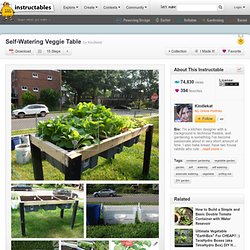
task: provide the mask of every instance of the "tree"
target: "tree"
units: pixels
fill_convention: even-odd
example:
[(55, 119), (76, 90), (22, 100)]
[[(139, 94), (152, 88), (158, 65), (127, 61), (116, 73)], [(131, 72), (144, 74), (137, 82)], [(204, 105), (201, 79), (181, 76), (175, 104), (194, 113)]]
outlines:
[(31, 92), (29, 91), (25, 92), (22, 96), (22, 102), (24, 106), (31, 104), (37, 103), (37, 96)]
[(75, 104), (79, 103), (82, 97), (92, 99), (93, 102), (95, 98), (100, 95), (105, 96), (110, 96), (110, 94), (106, 95), (111, 91), (113, 94), (118, 92), (121, 96), (129, 101), (132, 99), (136, 100), (140, 99), (149, 98), (154, 92), (158, 92), (159, 74), (157, 70), (66, 70), (62, 72), (63, 84), (71, 91), (75, 93)]
[(119, 71), (115, 70), (67, 70), (62, 72), (62, 77), (64, 85), (69, 89), (75, 93), (75, 104), (79, 103), (82, 97), (89, 98), (93, 101), (96, 97), (100, 95), (105, 96), (110, 96), (110, 91), (115, 89), (117, 85), (118, 79), (120, 75)]
[(133, 99), (137, 104), (138, 108), (140, 108), (141, 101), (147, 100), (151, 100), (150, 99), (151, 96), (154, 92), (159, 93), (159, 74), (158, 70), (123, 70), (125, 71), (120, 71), (120, 76), (118, 81), (118, 85), (121, 92), (125, 97), (127, 99)]
[(56, 91), (55, 90), (50, 88), (46, 88), (46, 89), (41, 90), (40, 95), (40, 102), (45, 104), (49, 109), (53, 109), (52, 110), (57, 108), (59, 104), (60, 93)]
[(103, 71), (99, 70), (67, 70), (62, 72), (62, 78), (65, 85), (75, 92), (75, 104), (79, 103), (83, 94), (86, 96), (84, 97), (89, 97), (93, 99), (98, 95), (99, 86), (103, 83)]

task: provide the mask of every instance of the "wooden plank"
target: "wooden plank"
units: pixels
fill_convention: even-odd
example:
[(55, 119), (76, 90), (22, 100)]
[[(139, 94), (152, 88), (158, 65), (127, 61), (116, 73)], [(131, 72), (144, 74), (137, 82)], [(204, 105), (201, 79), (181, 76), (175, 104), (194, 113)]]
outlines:
[[(107, 150), (118, 145), (122, 144), (122, 143), (127, 141), (140, 135), (147, 130), (149, 126), (153, 126), (151, 124), (147, 124), (141, 128), (138, 128), (131, 131), (128, 131), (124, 133), (118, 135), (111, 138), (106, 139), (100, 142), (100, 144), (89, 146), (79, 150), (76, 150), (74, 151), (82, 155), (82, 161)], [(73, 154), (68, 154), (68, 156), (70, 159), (73, 155), (74, 158), (76, 156)]]
[(125, 132), (110, 138), (102, 140), (99, 144), (92, 145), (78, 150), (73, 150), (69, 152), (47, 141), (44, 141), (39, 138), (32, 135), (30, 137), (31, 142), (38, 147), (47, 154), (50, 155), (58, 161), (65, 165), (67, 168), (69, 165), (70, 160), (77, 158), (81, 155), (81, 157), (82, 161), (83, 161), (89, 158), (107, 150), (111, 148), (119, 145), (127, 141), (140, 135), (146, 131), (151, 124), (147, 124), (140, 128), (137, 128), (133, 130)]
[(30, 138), (31, 143), (35, 145), (36, 147), (40, 148), (41, 151), (43, 151), (49, 155), (53, 156), (53, 158), (54, 158), (58, 161), (65, 165), (66, 161), (66, 156), (68, 153), (69, 152), (59, 147), (54, 144), (47, 141), (44, 141), (39, 138), (34, 136), (35, 135), (31, 135)]
[(29, 206), (44, 205), (51, 205), (55, 204), (53, 205), (67, 204), (71, 204), (75, 202), (75, 200), (58, 200), (60, 201), (52, 200), (49, 200), (45, 201), (22, 201), (21, 203), (25, 204), (23, 205), (25, 206)]

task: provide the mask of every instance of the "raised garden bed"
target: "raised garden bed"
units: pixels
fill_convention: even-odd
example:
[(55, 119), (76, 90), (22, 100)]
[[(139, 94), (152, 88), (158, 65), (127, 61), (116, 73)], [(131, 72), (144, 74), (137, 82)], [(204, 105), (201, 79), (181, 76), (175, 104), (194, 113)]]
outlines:
[(38, 209), (51, 210), (55, 210), (57, 206), (61, 209), (60, 216), (62, 219), (64, 214), (64, 209), (68, 209), (72, 207), (72, 204), (74, 204), (73, 213), (72, 211), (71, 228), (73, 229), (75, 221), (78, 205), (78, 199), (68, 198), (70, 197), (64, 196), (42, 196), (36, 195), (34, 196), (21, 196), (19, 197), (20, 205), (20, 216), (22, 235), (24, 236), (26, 235), (25, 228), (25, 212), (32, 212), (40, 210)]
[(44, 178), (42, 164), (42, 152), (44, 152), (46, 159), (56, 168), (65, 174), (65, 180), (80, 180), (82, 172), (88, 168), (92, 168), (97, 165), (99, 156), (109, 159), (114, 158), (115, 154), (122, 152), (123, 146), (129, 147), (138, 141), (139, 136), (143, 133), (146, 133), (143, 167), (143, 175), (145, 176), (149, 175), (150, 159), (152, 143), (153, 126), (151, 123), (143, 126), (120, 134), (107, 139), (102, 140), (99, 144), (95, 144), (90, 146), (85, 146), (84, 148), (75, 150), (68, 151), (55, 145), (51, 142), (45, 141), (34, 135), (30, 135), (30, 139), (32, 159), (35, 180), (43, 180)]

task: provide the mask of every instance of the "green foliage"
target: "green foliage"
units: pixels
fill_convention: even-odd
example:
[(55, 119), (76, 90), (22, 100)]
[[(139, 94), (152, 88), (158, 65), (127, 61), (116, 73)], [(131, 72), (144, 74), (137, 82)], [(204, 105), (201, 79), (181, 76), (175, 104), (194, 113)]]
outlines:
[(100, 105), (96, 105), (92, 103), (79, 103), (75, 109), (71, 108), (69, 110), (69, 114), (65, 116), (60, 116), (56, 118), (45, 121), (41, 121), (38, 125), (38, 135), (44, 140), (50, 141), (60, 147), (68, 149), (75, 149), (90, 145), (99, 143), (101, 139), (111, 137), (126, 131), (132, 129), (142, 126), (144, 124), (140, 121), (124, 116), (119, 116), (112, 112), (104, 106)]
[(59, 92), (55, 91), (55, 90), (50, 88), (46, 88), (46, 89), (41, 90), (40, 95), (40, 102), (45, 104), (51, 111), (51, 109), (53, 110), (57, 108), (59, 104), (59, 100), (60, 96)]
[(193, 229), (175, 229), (175, 245), (186, 245), (184, 244), (192, 245), (193, 243)]
[(12, 241), (11, 244), (11, 249), (14, 250), (36, 250), (40, 249), (47, 250), (54, 250), (56, 245), (58, 248), (59, 244), (60, 243), (53, 241)]
[[(144, 148), (145, 136), (143, 133), (140, 138), (138, 143), (129, 148), (124, 147), (123, 153), (116, 155), (114, 160), (108, 161), (100, 157), (98, 159), (98, 166), (92, 169), (88, 169), (82, 173), (81, 180), (145, 180), (145, 176), (142, 175), (142, 165), (144, 154)], [(150, 163), (150, 171), (149, 175), (146, 179), (154, 180), (158, 180), (159, 154), (159, 118), (155, 117), (151, 118), (144, 119), (146, 123), (153, 124), (154, 126), (151, 160)], [(11, 154), (12, 174), (12, 180), (34, 180), (33, 169), (31, 162), (23, 165), (16, 163), (16, 152), (12, 150)], [(44, 172), (44, 176), (45, 180), (64, 180), (64, 175), (58, 170), (51, 166), (46, 160), (42, 161)]]
[(187, 226), (192, 224), (193, 222), (193, 209), (189, 207), (178, 207), (176, 208), (175, 209), (175, 213), (178, 214), (180, 219), (179, 218), (178, 224), (181, 225)]
[(88, 242), (84, 242), (80, 241), (79, 243), (78, 241), (78, 246), (84, 249), (85, 250), (109, 250), (109, 242), (107, 241), (102, 241)]
[(159, 70), (62, 70), (62, 76), (63, 82), (65, 87), (75, 94), (75, 103), (78, 103), (82, 97), (89, 98), (93, 99), (98, 96), (111, 97), (118, 93), (124, 98), (129, 101), (132, 99), (136, 100), (141, 99), (139, 100), (149, 99), (154, 92), (159, 93)]
[(94, 250), (108, 250), (109, 248), (109, 242), (107, 241), (96, 241), (94, 244)]
[(93, 249), (92, 246), (93, 244), (90, 242), (78, 242), (78, 246), (84, 249), (85, 250), (92, 250)]
[(25, 92), (22, 96), (22, 100), (23, 106), (25, 106), (31, 104), (37, 103), (37, 96), (31, 92), (29, 91)]
[(158, 238), (159, 236), (159, 224), (157, 223), (145, 222), (144, 223), (132, 224), (125, 224), (107, 225), (91, 226), (87, 226), (87, 238)]

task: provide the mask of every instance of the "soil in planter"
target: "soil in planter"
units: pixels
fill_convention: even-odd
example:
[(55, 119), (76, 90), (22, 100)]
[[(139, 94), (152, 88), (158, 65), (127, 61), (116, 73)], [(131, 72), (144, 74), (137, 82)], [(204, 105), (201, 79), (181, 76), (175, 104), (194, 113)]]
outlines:
[(62, 200), (75, 200), (71, 198), (63, 195), (59, 196), (61, 195), (59, 195), (55, 196), (55, 197)]
[(39, 197), (37, 196), (20, 196), (21, 201), (40, 201)]
[(40, 199), (45, 200), (59, 200), (54, 196), (39, 196)]

